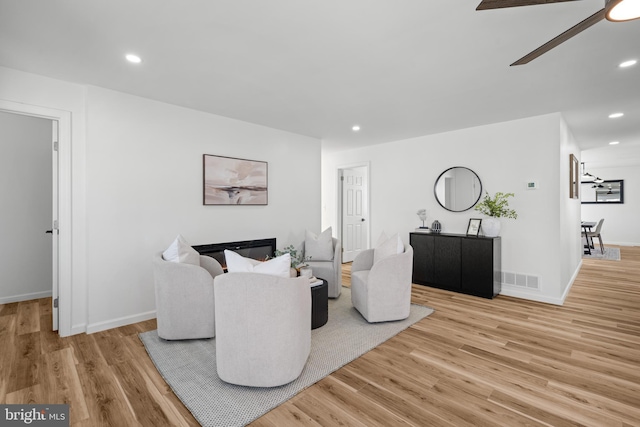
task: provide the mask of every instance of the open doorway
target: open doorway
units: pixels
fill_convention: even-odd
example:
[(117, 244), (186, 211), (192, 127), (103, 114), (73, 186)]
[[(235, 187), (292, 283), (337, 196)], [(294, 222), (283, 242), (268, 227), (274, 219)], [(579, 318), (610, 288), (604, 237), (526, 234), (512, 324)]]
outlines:
[(52, 297), (52, 330), (58, 330), (58, 309), (54, 302), (58, 292), (58, 232), (57, 228), (58, 166), (56, 147), (58, 130), (58, 120), (0, 110), (0, 145), (4, 154), (0, 158), (0, 196), (2, 200), (0, 207), (0, 233), (3, 237), (3, 243), (0, 248), (0, 303), (6, 303)]
[(370, 243), (369, 198), (369, 163), (362, 164), (338, 168), (338, 221), (343, 250), (342, 261), (344, 263), (353, 261), (358, 254), (369, 247)]

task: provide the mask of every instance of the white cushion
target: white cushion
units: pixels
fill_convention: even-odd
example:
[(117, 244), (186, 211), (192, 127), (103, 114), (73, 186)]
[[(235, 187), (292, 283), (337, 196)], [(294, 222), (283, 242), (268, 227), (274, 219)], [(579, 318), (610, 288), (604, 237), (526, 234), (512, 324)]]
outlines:
[(319, 235), (317, 235), (307, 230), (305, 237), (305, 248), (304, 252), (305, 258), (309, 259), (312, 261), (329, 261), (333, 260), (334, 255), (332, 235), (332, 229), (330, 226)]
[(289, 253), (277, 257), (264, 262), (262, 262), (249, 258), (244, 257), (230, 250), (224, 250), (225, 259), (226, 259), (227, 270), (229, 273), (240, 272), (252, 272), (290, 278), (290, 272), (291, 258)]
[(388, 237), (384, 231), (383, 230), (377, 241), (374, 247), (375, 248), (379, 247), (380, 246), (388, 240)]
[(188, 244), (181, 235), (178, 235), (171, 245), (163, 253), (163, 259), (167, 261), (180, 263), (184, 263), (196, 265), (200, 265), (200, 254)]
[(380, 243), (374, 250), (374, 264), (380, 260), (389, 256), (404, 253), (404, 244), (397, 233), (385, 241)]

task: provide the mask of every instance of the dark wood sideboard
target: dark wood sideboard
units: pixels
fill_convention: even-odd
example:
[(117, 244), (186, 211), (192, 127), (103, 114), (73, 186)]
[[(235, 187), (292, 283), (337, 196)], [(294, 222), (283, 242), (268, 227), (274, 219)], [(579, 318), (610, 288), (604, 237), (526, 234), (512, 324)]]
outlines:
[(494, 298), (501, 290), (501, 238), (476, 237), (457, 234), (437, 233), (424, 233), (416, 232), (410, 234), (410, 243), (414, 250), (413, 267), (413, 279), (414, 283), (487, 298)]

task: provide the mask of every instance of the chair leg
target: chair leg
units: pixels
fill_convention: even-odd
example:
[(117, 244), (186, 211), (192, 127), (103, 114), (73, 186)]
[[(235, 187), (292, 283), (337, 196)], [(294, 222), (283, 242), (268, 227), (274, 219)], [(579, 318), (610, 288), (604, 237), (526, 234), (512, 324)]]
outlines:
[(604, 254), (604, 247), (603, 242), (601, 236), (602, 235), (598, 235), (599, 243), (600, 243), (601, 253)]

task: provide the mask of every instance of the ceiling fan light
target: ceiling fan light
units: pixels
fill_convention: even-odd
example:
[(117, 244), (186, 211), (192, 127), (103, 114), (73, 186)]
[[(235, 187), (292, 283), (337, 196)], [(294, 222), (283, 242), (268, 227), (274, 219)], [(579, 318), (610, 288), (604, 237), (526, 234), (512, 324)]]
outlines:
[(632, 20), (640, 18), (640, 0), (606, 0), (605, 8), (606, 12), (605, 16), (607, 20), (615, 22)]

